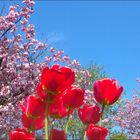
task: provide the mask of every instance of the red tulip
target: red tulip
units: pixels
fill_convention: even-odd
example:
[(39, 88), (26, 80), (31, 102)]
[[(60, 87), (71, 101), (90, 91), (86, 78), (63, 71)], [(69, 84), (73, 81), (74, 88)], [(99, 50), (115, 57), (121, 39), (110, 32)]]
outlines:
[(120, 97), (123, 90), (123, 87), (118, 85), (117, 81), (116, 80), (112, 80), (108, 78), (103, 78), (105, 79), (98, 80), (94, 83), (93, 87), (94, 91), (94, 96), (96, 100), (97, 101), (102, 104), (106, 105), (110, 105), (116, 102), (119, 98)]
[(96, 106), (91, 105), (87, 104), (89, 105), (85, 105), (83, 108), (79, 108), (78, 113), (79, 117), (83, 123), (88, 123), (86, 124), (92, 123), (96, 124), (100, 119), (100, 108), (99, 107), (95, 105)]
[(42, 89), (48, 93), (49, 94), (55, 94), (53, 95), (59, 94), (63, 92), (65, 90), (71, 85), (73, 84), (75, 80), (75, 76), (74, 72), (71, 68), (67, 67), (61, 67), (61, 69), (59, 65), (53, 65), (52, 68), (47, 68), (49, 67), (44, 68), (42, 72), (41, 79)]
[(25, 129), (21, 129), (20, 128), (16, 129), (16, 130), (11, 132), (10, 135), (10, 140), (35, 140), (34, 134), (32, 133), (28, 133)]
[(73, 85), (71, 87), (67, 89), (64, 93), (63, 98), (64, 105), (68, 108), (77, 108), (81, 106), (82, 104), (83, 106), (84, 100), (84, 90), (77, 87)]
[(43, 128), (45, 124), (44, 119), (45, 121), (45, 117), (43, 116), (42, 116), (35, 118), (31, 118), (27, 116), (24, 114), (22, 116), (22, 124), (24, 127), (33, 131), (36, 130)]
[(72, 113), (72, 111), (68, 112), (68, 109), (64, 106), (62, 98), (63, 97), (59, 98), (55, 101), (57, 102), (51, 103), (49, 105), (49, 115), (53, 118), (62, 118), (67, 116), (69, 114), (67, 113)]
[(64, 131), (62, 130), (52, 129), (49, 137), (50, 137), (51, 140), (66, 140), (66, 135)]
[(24, 105), (21, 105), (19, 102), (19, 106), (24, 113), (28, 116), (31, 117), (35, 117), (44, 116), (46, 111), (46, 103), (41, 100), (42, 99), (35, 97), (37, 96), (31, 95), (27, 97)]
[[(48, 99), (48, 93), (44, 90), (43, 90), (41, 82), (37, 87), (37, 93), (39, 97), (40, 98), (45, 101)], [(59, 94), (53, 95), (55, 94), (49, 94), (49, 99), (50, 97), (49, 102), (51, 103), (55, 103), (57, 99), (61, 97), (62, 95), (63, 94)]]
[(108, 129), (98, 126), (93, 125), (95, 124), (90, 124), (87, 128), (86, 133), (88, 140), (104, 140), (107, 135), (108, 131)]

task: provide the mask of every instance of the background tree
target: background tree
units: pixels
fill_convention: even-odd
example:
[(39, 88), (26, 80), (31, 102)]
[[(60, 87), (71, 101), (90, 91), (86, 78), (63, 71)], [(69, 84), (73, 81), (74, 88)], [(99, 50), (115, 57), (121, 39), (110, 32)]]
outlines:
[(55, 63), (59, 63), (62, 65), (66, 65), (73, 68), (78, 76), (80, 72), (83, 77), (78, 78), (80, 83), (84, 85), (88, 84), (86, 80), (84, 80), (90, 76), (88, 71), (81, 68), (80, 63), (76, 60), (71, 60), (69, 56), (64, 54), (64, 50), (59, 50), (54, 48), (48, 39), (43, 42), (36, 39), (36, 35), (35, 26), (29, 23), (29, 19), (34, 12), (34, 4), (35, 4), (33, 0), (23, 0), (21, 5), (11, 5), (8, 12), (4, 14), (1, 14), (0, 19), (0, 139), (6, 138), (9, 133), (9, 130), (13, 129), (21, 125), (20, 121), (21, 115), (17, 105), (18, 101), (24, 101), (26, 96), (33, 93), (36, 94), (36, 86), (38, 83), (40, 74), (43, 67), (52, 65)]
[(23, 0), (21, 5), (11, 5), (7, 14), (0, 15), (0, 139), (3, 139), (8, 134), (10, 130), (21, 125), (20, 120), (21, 115), (19, 109), (18, 111), (17, 103), (24, 100), (26, 96), (33, 93), (36, 94), (36, 85), (38, 84), (39, 78), (41, 71), (44, 66), (50, 66), (55, 63), (60, 63), (63, 65), (67, 65), (76, 69), (79, 69), (79, 62), (75, 60), (71, 60), (68, 55), (64, 55), (64, 50), (58, 50), (52, 47), (50, 41), (46, 40), (42, 42), (36, 39), (35, 25), (29, 23), (29, 20), (34, 11), (33, 9), (35, 4), (33, 0)]
[(122, 132), (121, 132), (115, 131), (117, 132), (113, 132), (110, 137), (110, 140), (128, 140), (128, 136)]
[(118, 126), (120, 130), (126, 134), (129, 138), (130, 139), (140, 139), (140, 120), (139, 122), (140, 114), (140, 99), (138, 93), (134, 93), (133, 97), (131, 98), (133, 99), (125, 99), (124, 102), (123, 106), (120, 107), (116, 115), (113, 117), (115, 121), (116, 126)]

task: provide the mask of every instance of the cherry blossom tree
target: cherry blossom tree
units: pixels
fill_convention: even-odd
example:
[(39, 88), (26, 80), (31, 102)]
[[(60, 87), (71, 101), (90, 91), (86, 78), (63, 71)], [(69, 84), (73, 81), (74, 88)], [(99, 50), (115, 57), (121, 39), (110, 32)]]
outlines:
[[(75, 69), (75, 72), (81, 73), (85, 78), (90, 76), (87, 71), (80, 68), (80, 63), (76, 60), (71, 60), (69, 56), (64, 54), (64, 50), (58, 50), (51, 46), (48, 40), (42, 42), (36, 39), (36, 35), (35, 26), (29, 23), (29, 19), (34, 12), (34, 6), (35, 2), (32, 0), (23, 0), (21, 5), (11, 5), (7, 14), (0, 16), (0, 139), (2, 139), (10, 130), (21, 125), (19, 119), (21, 115), (18, 110), (17, 106), (17, 102), (24, 100), (26, 96), (33, 93), (36, 94), (36, 86), (38, 83), (40, 74), (43, 67), (48, 65), (49, 66), (55, 63), (59, 63), (67, 65)], [(86, 79), (79, 78), (80, 82), (87, 85)]]
[[(119, 126), (122, 132), (127, 134), (130, 139), (140, 139), (140, 121), (139, 123), (140, 115), (140, 99), (139, 94), (140, 92), (138, 91), (136, 92), (135, 92), (132, 98), (133, 99), (125, 99), (123, 105), (119, 108), (118, 113), (114, 116), (114, 120), (115, 120), (117, 126)], [(138, 82), (140, 83), (139, 79)]]

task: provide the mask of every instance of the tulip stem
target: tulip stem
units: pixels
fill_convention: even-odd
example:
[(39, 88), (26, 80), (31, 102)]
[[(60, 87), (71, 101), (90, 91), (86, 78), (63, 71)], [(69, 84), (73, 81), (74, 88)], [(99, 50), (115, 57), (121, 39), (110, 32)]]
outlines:
[(48, 140), (48, 117), (46, 117), (45, 120), (45, 128), (46, 140)]
[(101, 119), (103, 119), (103, 115), (105, 107), (105, 104), (102, 104), (102, 108), (101, 115)]
[(51, 129), (55, 128), (54, 127), (54, 123), (55, 119), (53, 119), (51, 123)]
[(105, 104), (102, 104), (102, 109), (100, 119), (99, 125), (102, 126), (103, 115), (105, 107)]
[(84, 133), (84, 138), (82, 139), (86, 140), (86, 129)]
[(68, 125), (69, 121), (68, 120), (65, 127), (65, 132), (67, 136), (68, 130)]
[(68, 114), (67, 121), (65, 127), (65, 132), (67, 136), (68, 133), (68, 127), (70, 114), (70, 108), (68, 108)]
[[(54, 118), (51, 122), (51, 130), (53, 130), (54, 126), (54, 122), (55, 120)], [(50, 132), (50, 140), (52, 140), (52, 132)]]
[(85, 132), (84, 130), (83, 140), (86, 140), (86, 128), (88, 127), (85, 123), (84, 128)]
[(45, 124), (45, 128), (46, 140), (49, 140), (49, 131), (48, 124), (49, 120), (48, 122), (48, 117), (49, 107), (50, 97), (48, 96), (46, 107), (46, 113)]

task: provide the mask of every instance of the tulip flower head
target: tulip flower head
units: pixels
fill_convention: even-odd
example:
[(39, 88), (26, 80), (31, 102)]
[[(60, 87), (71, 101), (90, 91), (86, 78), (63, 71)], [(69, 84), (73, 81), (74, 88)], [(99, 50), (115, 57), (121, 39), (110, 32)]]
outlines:
[(40, 129), (44, 127), (45, 125), (45, 118), (46, 117), (42, 116), (36, 118), (30, 117), (25, 114), (23, 114), (21, 120), (22, 118), (22, 124), (24, 127), (25, 128), (32, 131)]
[(42, 72), (41, 79), (42, 88), (46, 93), (56, 95), (56, 94), (60, 94), (70, 86), (74, 83), (75, 79), (75, 74), (73, 70), (71, 68), (67, 67), (61, 67), (57, 64), (56, 64), (51, 67), (53, 68), (47, 68), (49, 67), (44, 68)]
[(82, 89), (74, 85), (71, 86), (71, 87), (66, 90), (65, 91), (63, 96), (63, 100), (64, 104), (67, 108), (73, 108), (71, 109), (78, 108), (82, 105), (83, 105), (84, 101), (84, 91), (85, 93), (84, 89)]
[(22, 118), (22, 123), (24, 127), (25, 128), (26, 128), (30, 130), (35, 130), (40, 129), (44, 127), (44, 123), (46, 111), (46, 103), (39, 98), (33, 95), (29, 95), (26, 99), (24, 105), (19, 104), (21, 103), (18, 104), (20, 109), (21, 109), (23, 113)]
[(94, 107), (94, 105), (86, 104), (83, 108), (79, 108), (78, 113), (80, 119), (83, 123), (90, 124), (91, 123), (96, 124), (98, 121), (99, 123), (100, 117), (100, 108), (99, 107), (95, 105)]
[(52, 129), (50, 135), (50, 139), (53, 140), (66, 140), (66, 135), (64, 131), (62, 130)]
[(34, 118), (42, 116), (45, 116), (46, 108), (46, 103), (44, 102), (39, 98), (33, 95), (30, 95), (26, 98), (25, 103), (26, 104), (22, 105), (20, 103), (18, 104), (20, 109), (22, 110), (24, 114), (25, 114), (29, 117)]
[(103, 140), (106, 138), (108, 131), (108, 130), (109, 129), (98, 126), (93, 125), (95, 124), (90, 124), (87, 128), (86, 133), (88, 140)]
[(103, 78), (105, 79), (98, 80), (94, 83), (93, 88), (94, 92), (94, 96), (97, 102), (99, 102), (101, 104), (107, 105), (111, 105), (115, 103), (119, 98), (120, 97), (123, 90), (123, 87), (118, 85), (117, 81), (113, 79), (114, 80), (107, 78)]
[(24, 129), (19, 129), (19, 128), (15, 130), (10, 133), (10, 140), (35, 140), (34, 134), (33, 133), (29, 133)]

